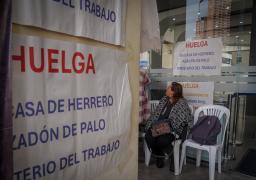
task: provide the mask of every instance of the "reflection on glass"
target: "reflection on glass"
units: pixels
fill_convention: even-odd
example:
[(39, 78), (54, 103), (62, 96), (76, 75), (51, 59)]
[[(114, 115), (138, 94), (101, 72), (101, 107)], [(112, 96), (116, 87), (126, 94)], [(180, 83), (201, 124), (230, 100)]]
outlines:
[[(252, 8), (253, 0), (189, 0), (163, 1), (157, 0), (160, 20), (160, 28), (162, 40), (162, 50), (157, 59), (152, 58), (152, 65), (159, 65), (163, 68), (172, 68), (173, 51), (177, 42), (195, 39), (215, 38), (221, 38), (223, 43), (222, 66), (229, 66), (238, 64), (245, 65), (249, 65), (250, 44), (252, 17)], [(153, 66), (150, 68), (159, 68), (159, 66), (155, 67)], [(167, 7), (165, 3), (169, 4)]]

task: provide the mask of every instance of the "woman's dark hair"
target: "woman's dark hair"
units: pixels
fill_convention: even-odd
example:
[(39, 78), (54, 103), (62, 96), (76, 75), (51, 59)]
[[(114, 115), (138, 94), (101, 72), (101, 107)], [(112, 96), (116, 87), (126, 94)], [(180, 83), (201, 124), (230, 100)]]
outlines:
[(174, 103), (173, 101), (174, 105), (180, 98), (183, 98), (183, 92), (182, 85), (176, 82), (172, 82), (171, 87), (171, 89), (174, 93), (173, 94)]

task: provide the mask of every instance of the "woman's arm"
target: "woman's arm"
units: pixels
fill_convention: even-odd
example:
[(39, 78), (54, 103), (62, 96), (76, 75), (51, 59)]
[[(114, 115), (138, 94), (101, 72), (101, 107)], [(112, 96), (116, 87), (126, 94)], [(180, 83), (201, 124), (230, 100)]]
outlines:
[[(169, 119), (172, 130), (177, 134), (180, 135), (182, 134), (185, 127), (189, 126), (190, 126), (191, 122), (191, 111), (185, 99), (181, 98), (173, 107), (172, 110), (169, 115)], [(191, 127), (187, 127), (189, 128)]]
[(164, 96), (159, 102), (154, 112), (151, 112), (150, 118), (148, 120), (145, 126), (145, 131), (147, 131), (152, 125), (153, 124), (158, 121), (159, 116), (163, 108), (169, 99), (167, 96)]

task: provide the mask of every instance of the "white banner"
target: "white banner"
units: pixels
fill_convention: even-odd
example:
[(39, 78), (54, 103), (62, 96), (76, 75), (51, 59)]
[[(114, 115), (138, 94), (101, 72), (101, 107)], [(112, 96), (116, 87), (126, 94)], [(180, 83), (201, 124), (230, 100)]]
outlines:
[(125, 46), (125, 30), (126, 10), (127, 6), (126, 4), (126, 0), (109, 0), (105, 1), (101, 0), (13, 0), (13, 22), (20, 24), (34, 26), (49, 30), (60, 32), (77, 36), (87, 37), (93, 39), (104, 42), (117, 45)]
[(193, 107), (193, 111), (194, 111), (199, 107), (203, 105), (212, 104), (213, 104), (214, 83), (215, 82), (179, 82), (182, 84), (183, 88), (183, 92), (184, 96), (187, 100), (189, 104)]
[(219, 75), (221, 74), (222, 52), (222, 42), (220, 38), (214, 38), (210, 39), (204, 39), (191, 41), (181, 42), (177, 43), (174, 50), (173, 74), (174, 75), (183, 75), (187, 76), (194, 75), (203, 75), (207, 76), (212, 75)]
[(75, 179), (91, 179), (103, 173), (109, 168), (116, 167), (123, 159), (127, 152), (129, 139), (131, 104), (131, 95), (128, 76), (127, 61), (127, 54), (121, 51), (103, 48), (99, 48), (75, 43), (46, 39), (37, 37), (16, 35), (14, 33), (12, 45), (13, 85), (13, 143), (14, 165), (14, 179), (62, 179), (66, 180)]

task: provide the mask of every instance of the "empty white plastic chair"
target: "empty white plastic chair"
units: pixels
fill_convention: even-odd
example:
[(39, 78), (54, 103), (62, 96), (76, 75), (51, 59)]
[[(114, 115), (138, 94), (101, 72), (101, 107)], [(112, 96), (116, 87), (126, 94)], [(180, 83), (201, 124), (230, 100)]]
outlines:
[[(176, 140), (172, 143), (173, 147), (174, 164), (174, 173), (175, 175), (179, 175), (179, 164), (180, 148), (181, 140)], [(151, 152), (148, 148), (147, 144), (145, 140), (145, 138), (144, 139), (144, 146), (145, 162), (146, 166), (148, 166), (149, 165), (151, 156)], [(150, 101), (151, 111), (152, 112), (154, 111), (159, 102), (160, 101)], [(145, 136), (145, 134), (143, 135)]]
[(230, 110), (227, 108), (223, 106), (217, 105), (204, 105), (195, 110), (194, 117), (194, 124), (195, 124), (200, 116), (205, 115), (217, 116), (219, 118), (221, 125), (222, 123), (221, 131), (217, 138), (217, 142), (216, 145), (201, 145), (191, 139), (189, 139), (185, 140), (182, 146), (181, 160), (180, 163), (180, 172), (181, 174), (183, 163), (183, 162), (186, 163), (185, 159), (186, 151), (186, 147), (191, 147), (197, 149), (196, 162), (196, 166), (200, 166), (201, 157), (201, 153), (203, 149), (209, 153), (209, 180), (214, 180), (215, 164), (216, 155), (217, 153), (218, 163), (218, 172), (221, 173), (221, 165), (222, 151), (225, 134), (230, 115)]

